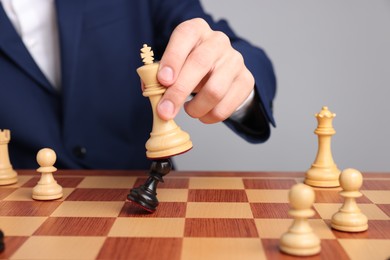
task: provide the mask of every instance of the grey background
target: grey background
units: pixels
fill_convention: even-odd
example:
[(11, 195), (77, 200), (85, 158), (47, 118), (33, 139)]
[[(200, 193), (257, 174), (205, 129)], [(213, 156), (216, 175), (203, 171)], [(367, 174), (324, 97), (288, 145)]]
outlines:
[(178, 169), (183, 170), (295, 171), (306, 171), (314, 161), (317, 150), (317, 137), (313, 132), (317, 125), (314, 115), (325, 105), (337, 115), (333, 122), (336, 133), (332, 139), (333, 159), (340, 169), (352, 167), (363, 171), (390, 171), (390, 109), (388, 101), (390, 97), (390, 1), (340, 0), (317, 1), (309, 0), (295, 1), (255, 0), (227, 0), (221, 1), (203, 0), (204, 8), (217, 19), (226, 18), (236, 33), (264, 49), (273, 61), (278, 81), (278, 91), (274, 106), (274, 113), (277, 123), (268, 142), (255, 145), (247, 143), (222, 124), (206, 125), (191, 118), (182, 110), (176, 121), (180, 127), (190, 133), (194, 146), (192, 150), (175, 158)]

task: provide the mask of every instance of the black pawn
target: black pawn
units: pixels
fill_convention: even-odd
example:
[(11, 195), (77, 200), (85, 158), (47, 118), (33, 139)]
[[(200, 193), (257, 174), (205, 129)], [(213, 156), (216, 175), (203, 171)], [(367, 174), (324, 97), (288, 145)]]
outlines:
[(159, 204), (157, 197), (157, 186), (159, 182), (164, 182), (163, 177), (170, 172), (172, 168), (172, 164), (170, 159), (156, 160), (152, 162), (151, 167), (149, 171), (149, 176), (147, 180), (146, 180), (144, 184), (138, 187), (131, 189), (127, 197), (130, 201), (140, 206), (147, 211), (153, 213), (156, 209)]

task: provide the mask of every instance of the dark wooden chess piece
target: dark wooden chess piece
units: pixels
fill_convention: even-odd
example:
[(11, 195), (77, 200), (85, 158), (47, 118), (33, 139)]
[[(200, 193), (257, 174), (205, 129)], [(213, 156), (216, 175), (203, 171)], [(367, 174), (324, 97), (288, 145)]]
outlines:
[(3, 252), (5, 248), (4, 239), (4, 232), (3, 234), (2, 230), (0, 230), (0, 252)]
[(127, 197), (129, 201), (130, 201), (141, 207), (152, 214), (156, 209), (159, 203), (157, 196), (157, 186), (159, 182), (164, 182), (163, 177), (170, 172), (172, 168), (172, 164), (170, 159), (154, 160), (151, 165), (149, 172), (149, 176), (145, 183), (135, 188), (131, 189)]

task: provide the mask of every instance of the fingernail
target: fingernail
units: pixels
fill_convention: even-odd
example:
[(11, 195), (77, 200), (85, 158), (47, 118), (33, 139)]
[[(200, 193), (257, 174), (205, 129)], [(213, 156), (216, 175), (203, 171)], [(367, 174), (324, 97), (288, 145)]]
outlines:
[(173, 118), (174, 110), (175, 110), (174, 105), (170, 100), (164, 100), (159, 104), (158, 109), (159, 114), (164, 116), (165, 118), (169, 118), (169, 119)]
[(159, 79), (167, 82), (171, 82), (173, 79), (173, 69), (169, 67), (165, 66), (164, 67), (160, 69), (159, 74)]

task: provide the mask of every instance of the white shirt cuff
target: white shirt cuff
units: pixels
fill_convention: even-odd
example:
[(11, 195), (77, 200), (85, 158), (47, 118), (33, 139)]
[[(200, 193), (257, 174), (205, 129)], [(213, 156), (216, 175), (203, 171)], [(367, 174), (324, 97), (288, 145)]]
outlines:
[(241, 121), (246, 114), (248, 110), (254, 99), (255, 92), (254, 88), (252, 91), (246, 99), (236, 110), (229, 118), (235, 121)]

